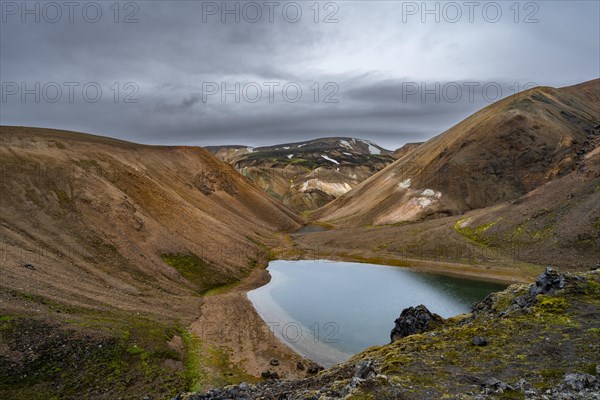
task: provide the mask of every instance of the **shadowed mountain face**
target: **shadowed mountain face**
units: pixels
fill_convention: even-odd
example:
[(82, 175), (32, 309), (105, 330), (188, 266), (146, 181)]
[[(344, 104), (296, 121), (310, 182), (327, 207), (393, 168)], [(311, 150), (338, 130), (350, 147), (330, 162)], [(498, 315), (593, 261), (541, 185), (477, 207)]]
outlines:
[(206, 148), (219, 158), (234, 165), (237, 170), (252, 180), (271, 195), (296, 211), (312, 210), (324, 205), (352, 189), (365, 179), (382, 169), (394, 160), (394, 153), (368, 141), (350, 138), (324, 138), (309, 141), (254, 148), (242, 146), (212, 146)]
[[(2, 287), (87, 304), (103, 303), (119, 308), (171, 315), (178, 310), (185, 316), (190, 297), (246, 275), (264, 256), (260, 243), (273, 239), (273, 231), (298, 228), (297, 218), (292, 212), (266, 195), (227, 165), (216, 159), (202, 148), (147, 146), (79, 133), (52, 130), (2, 126), (0, 135), (3, 178), (0, 182), (1, 240), (5, 257)], [(27, 263), (36, 267), (33, 273), (22, 266)], [(137, 300), (141, 294), (147, 299), (142, 302)]]
[(586, 157), (597, 148), (598, 128), (600, 121), (600, 79), (578, 85), (559, 89), (540, 87), (507, 98), (485, 108), (438, 136), (428, 141), (367, 180), (348, 193), (318, 210), (315, 215), (327, 221), (342, 225), (389, 224), (418, 220), (428, 217), (460, 214), (469, 210), (486, 207), (515, 199), (547, 183), (585, 166)]

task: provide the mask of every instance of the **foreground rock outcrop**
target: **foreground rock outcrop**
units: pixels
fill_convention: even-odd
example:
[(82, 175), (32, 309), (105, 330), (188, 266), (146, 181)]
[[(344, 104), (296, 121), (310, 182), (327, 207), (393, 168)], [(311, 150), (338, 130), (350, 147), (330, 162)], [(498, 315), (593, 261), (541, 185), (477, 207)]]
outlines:
[[(598, 271), (564, 275), (548, 268), (532, 285), (514, 285), (501, 292), (491, 295), (473, 308), (473, 312), (444, 320), (437, 318), (423, 307), (415, 307), (405, 310), (399, 319), (400, 328), (398, 333), (412, 331), (407, 321), (436, 322), (436, 326), (425, 332), (411, 334), (388, 345), (370, 348), (350, 360), (306, 379), (285, 381), (276, 380), (253, 385), (245, 383), (211, 391), (203, 394), (178, 394), (176, 400), (215, 399), (425, 399), (440, 398), (465, 399), (600, 399), (600, 275)], [(431, 328), (428, 324), (417, 323), (414, 330), (419, 327)]]
[(432, 313), (423, 305), (420, 305), (416, 307), (410, 307), (403, 310), (399, 318), (395, 320), (395, 325), (390, 334), (392, 342), (414, 334), (418, 334), (428, 331), (441, 324), (443, 320), (439, 315)]

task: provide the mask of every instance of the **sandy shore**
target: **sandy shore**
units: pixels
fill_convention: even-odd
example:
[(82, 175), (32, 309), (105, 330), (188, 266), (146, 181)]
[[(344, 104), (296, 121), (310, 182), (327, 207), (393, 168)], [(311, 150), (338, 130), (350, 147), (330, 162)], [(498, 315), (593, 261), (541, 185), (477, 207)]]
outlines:
[[(270, 279), (269, 273), (265, 270), (259, 269), (254, 271), (237, 285), (223, 292), (204, 296), (199, 318), (190, 325), (190, 332), (197, 336), (203, 343), (226, 352), (232, 364), (242, 367), (249, 374), (259, 378), (263, 371), (269, 369), (278, 373), (281, 378), (296, 378), (306, 376), (306, 371), (298, 370), (296, 366), (297, 362), (302, 362), (306, 367), (308, 362), (289, 347), (276, 338), (266, 323), (262, 320), (247, 297), (247, 292), (268, 283)], [(269, 365), (271, 360), (276, 358), (279, 362), (278, 366)]]

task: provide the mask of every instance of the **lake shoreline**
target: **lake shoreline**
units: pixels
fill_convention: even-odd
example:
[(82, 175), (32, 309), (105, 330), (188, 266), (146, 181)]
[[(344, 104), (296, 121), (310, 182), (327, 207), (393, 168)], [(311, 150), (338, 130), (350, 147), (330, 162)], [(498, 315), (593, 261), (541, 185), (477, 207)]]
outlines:
[(469, 312), (473, 304), (480, 302), (489, 294), (505, 289), (509, 285), (487, 280), (456, 277), (415, 268), (399, 268), (389, 265), (321, 259), (311, 260), (274, 260), (269, 263), (268, 270), (272, 277), (269, 284), (248, 292), (247, 296), (263, 320), (272, 327), (277, 337), (303, 356), (327, 367), (344, 361), (367, 348), (388, 343), (392, 323), (403, 309), (421, 304), (442, 317), (448, 318)]
[[(281, 377), (287, 379), (303, 377), (307, 374), (295, 367), (298, 360), (306, 366), (309, 362), (273, 334), (268, 325), (260, 316), (247, 296), (248, 292), (268, 284), (271, 278), (266, 266), (254, 271), (237, 285), (203, 298), (201, 316), (191, 326), (192, 332), (206, 339), (206, 332), (202, 332), (201, 326), (208, 324), (212, 326), (226, 326), (225, 330), (220, 328), (215, 339), (207, 342), (226, 349), (232, 362), (236, 362), (248, 374), (259, 377), (262, 371), (270, 369), (278, 372)], [(340, 254), (335, 257), (331, 257), (332, 261), (343, 261), (369, 263), (404, 268), (415, 271), (427, 272), (469, 279), (475, 279), (508, 284), (529, 282), (535, 273), (526, 273), (512, 266), (504, 267), (468, 264), (453, 262), (438, 262), (406, 259), (382, 258), (377, 259), (362, 257), (350, 253)], [(244, 315), (244, 329), (251, 334), (241, 335), (229, 326), (236, 315)], [(274, 367), (268, 364), (271, 357), (280, 360), (280, 366)], [(279, 259), (298, 259), (280, 254)], [(261, 348), (260, 354), (257, 347)]]
[[(254, 270), (237, 284), (223, 290), (215, 291), (211, 294), (203, 296), (199, 316), (189, 327), (189, 331), (199, 339), (209, 354), (222, 354), (226, 355), (228, 363), (242, 370), (247, 374), (256, 378), (260, 378), (262, 372), (268, 370), (275, 372), (282, 378), (288, 379), (301, 378), (305, 376), (305, 372), (296, 368), (298, 361), (307, 366), (309, 362), (274, 336), (269, 327), (258, 314), (246, 294), (255, 288), (262, 287), (270, 281), (271, 277), (265, 267)], [(274, 366), (270, 364), (272, 359), (278, 360), (279, 365)], [(207, 387), (202, 390), (211, 388)]]
[[(469, 264), (460, 262), (444, 261), (423, 260), (411, 258), (395, 258), (391, 256), (383, 255), (368, 257), (361, 256), (350, 253), (341, 253), (331, 254), (327, 257), (319, 258), (333, 261), (367, 263), (393, 267), (404, 268), (417, 271), (436, 273), (453, 277), (468, 279), (481, 280), (498, 283), (513, 284), (530, 282), (542, 272), (544, 267), (528, 265), (526, 271), (513, 265), (503, 266), (482, 263), (474, 264)], [(297, 260), (310, 260), (315, 258), (309, 257), (305, 258), (292, 255), (280, 254), (277, 259), (292, 261)]]
[[(410, 269), (416, 271), (431, 272), (458, 278), (482, 280), (491, 282), (511, 284), (524, 283), (528, 283), (543, 271), (543, 267), (539, 266), (539, 272), (526, 273), (514, 267), (500, 267), (495, 265), (475, 264), (469, 264), (457, 262), (445, 261), (438, 261), (411, 259), (407, 258), (402, 260), (398, 260), (394, 265), (394, 259), (371, 259), (352, 256), (347, 259), (359, 262), (367, 262), (377, 264)], [(343, 256), (341, 259), (347, 260)]]

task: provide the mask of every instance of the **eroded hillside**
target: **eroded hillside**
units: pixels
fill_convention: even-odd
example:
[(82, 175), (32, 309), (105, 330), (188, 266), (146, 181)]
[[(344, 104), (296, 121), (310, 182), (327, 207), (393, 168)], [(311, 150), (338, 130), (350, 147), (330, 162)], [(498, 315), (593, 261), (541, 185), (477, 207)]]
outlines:
[[(11, 326), (1, 331), (3, 347), (0, 363), (3, 378), (0, 385), (16, 398), (34, 390), (64, 397), (76, 392), (81, 377), (94, 382), (85, 385), (84, 396), (116, 398), (116, 393), (138, 393), (135, 386), (164, 395), (174, 388), (162, 385), (168, 380), (182, 383), (191, 341), (185, 327), (198, 316), (203, 293), (234, 283), (267, 263), (267, 249), (278, 242), (276, 231), (295, 230), (300, 226), (294, 213), (267, 195), (228, 165), (218, 160), (203, 148), (147, 146), (96, 136), (56, 130), (2, 126), (0, 132), (2, 171), (0, 183), (0, 243), (2, 247), (0, 292), (2, 320)], [(24, 356), (22, 346), (30, 349)]]
[(324, 205), (346, 193), (368, 177), (379, 171), (394, 160), (394, 153), (368, 141), (350, 138), (322, 138), (308, 141), (253, 148), (242, 146), (215, 146), (207, 148), (219, 158), (232, 164), (238, 171), (252, 180), (268, 193), (298, 212), (313, 210)]
[(391, 224), (437, 216), (458, 215), (467, 211), (499, 204), (513, 200), (549, 182), (581, 168), (589, 154), (595, 151), (600, 121), (600, 79), (560, 89), (540, 87), (508, 97), (481, 110), (445, 132), (427, 142), (362, 183), (353, 190), (318, 210), (314, 215), (328, 222), (346, 226)]

